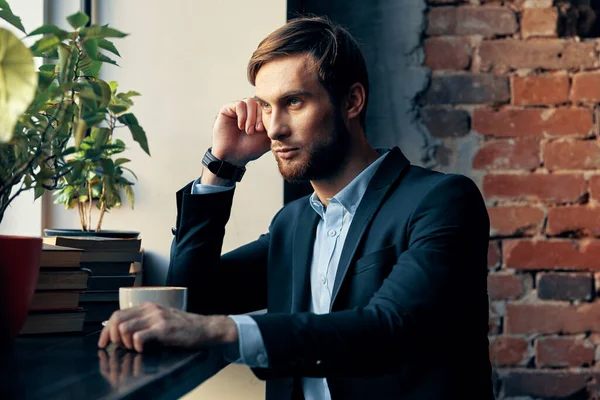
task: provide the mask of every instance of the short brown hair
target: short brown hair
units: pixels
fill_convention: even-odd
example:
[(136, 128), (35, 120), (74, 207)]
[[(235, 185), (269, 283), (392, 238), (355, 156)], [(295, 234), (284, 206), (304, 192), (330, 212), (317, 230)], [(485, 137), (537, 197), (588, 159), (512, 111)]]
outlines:
[(360, 116), (360, 124), (365, 128), (366, 113), (369, 87), (366, 62), (357, 42), (348, 31), (325, 17), (310, 16), (293, 19), (270, 34), (260, 42), (249, 61), (247, 69), (248, 79), (251, 84), (255, 85), (256, 76), (261, 67), (268, 62), (282, 57), (305, 53), (309, 54), (313, 57), (320, 82), (328, 92), (333, 104), (338, 106), (342, 98), (346, 96), (351, 85), (357, 82), (363, 85), (366, 93), (365, 104)]

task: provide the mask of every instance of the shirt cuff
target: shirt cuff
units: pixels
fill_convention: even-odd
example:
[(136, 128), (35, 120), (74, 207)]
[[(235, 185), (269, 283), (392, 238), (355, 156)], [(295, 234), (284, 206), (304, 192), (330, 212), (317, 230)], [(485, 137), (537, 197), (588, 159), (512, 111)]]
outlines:
[(251, 367), (268, 368), (268, 359), (261, 332), (257, 324), (254, 319), (247, 315), (229, 315), (236, 325), (238, 332), (238, 342), (233, 344), (225, 350), (225, 356), (228, 361), (240, 364), (245, 364)]
[(191, 194), (211, 194), (215, 193), (222, 192), (233, 189), (236, 186), (223, 186), (217, 185), (201, 184), (201, 176), (193, 182)]

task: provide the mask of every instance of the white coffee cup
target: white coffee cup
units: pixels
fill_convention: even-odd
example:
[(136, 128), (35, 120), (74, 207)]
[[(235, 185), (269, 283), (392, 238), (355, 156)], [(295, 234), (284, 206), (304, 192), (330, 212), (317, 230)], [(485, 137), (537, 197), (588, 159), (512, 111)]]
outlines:
[(186, 311), (187, 305), (187, 287), (157, 286), (138, 286), (136, 287), (123, 287), (119, 288), (119, 298), (120, 310), (141, 305), (146, 302), (153, 302), (160, 305)]

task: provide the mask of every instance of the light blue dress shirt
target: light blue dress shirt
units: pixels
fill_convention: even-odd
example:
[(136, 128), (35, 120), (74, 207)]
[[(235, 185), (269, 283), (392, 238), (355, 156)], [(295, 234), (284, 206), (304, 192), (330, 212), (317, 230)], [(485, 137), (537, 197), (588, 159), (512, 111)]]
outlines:
[[(314, 193), (309, 197), (310, 205), (320, 217), (317, 227), (310, 274), (311, 299), (308, 311), (318, 314), (324, 314), (330, 312), (333, 287), (343, 246), (353, 217), (370, 181), (387, 153), (387, 149), (379, 153), (385, 153), (353, 179), (348, 185), (332, 198), (327, 199), (329, 204), (326, 208)], [(231, 315), (238, 329), (238, 343), (229, 349), (229, 361), (234, 363), (245, 364), (251, 367), (268, 368), (268, 359), (262, 336), (257, 324), (249, 315)], [(330, 392), (325, 378), (310, 378), (306, 377), (301, 379), (305, 400), (331, 400)], [(192, 184), (192, 194), (205, 194), (231, 190), (233, 186), (226, 187), (200, 184), (200, 177)]]

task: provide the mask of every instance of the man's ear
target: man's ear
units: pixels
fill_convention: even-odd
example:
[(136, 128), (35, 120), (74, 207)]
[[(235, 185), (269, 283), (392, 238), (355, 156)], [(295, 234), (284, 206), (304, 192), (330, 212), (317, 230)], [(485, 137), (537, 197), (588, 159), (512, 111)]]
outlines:
[(352, 85), (349, 90), (346, 105), (346, 112), (348, 120), (351, 120), (359, 117), (365, 105), (366, 97), (366, 93), (363, 85), (357, 82)]

